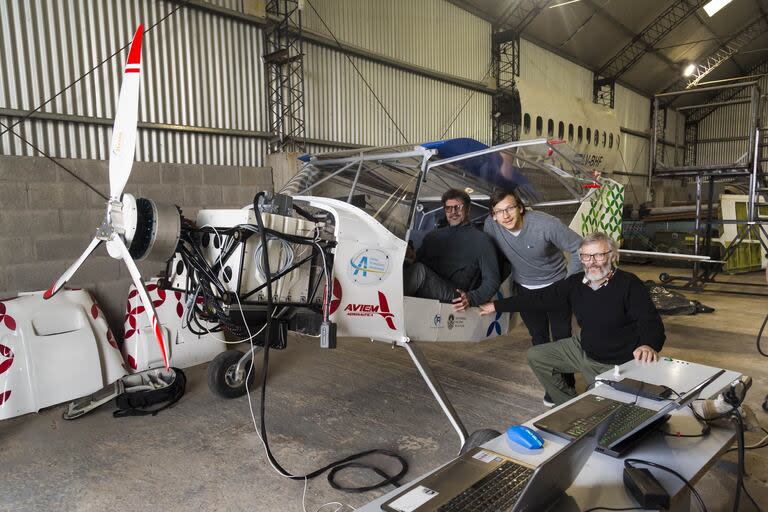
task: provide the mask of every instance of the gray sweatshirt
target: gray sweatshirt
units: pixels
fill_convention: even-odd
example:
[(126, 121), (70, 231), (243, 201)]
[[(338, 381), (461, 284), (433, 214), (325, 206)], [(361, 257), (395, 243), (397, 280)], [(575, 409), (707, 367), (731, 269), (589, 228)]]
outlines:
[[(512, 234), (489, 216), (485, 221), (484, 230), (494, 241), (512, 265), (512, 277), (515, 282), (528, 286), (539, 286), (555, 282), (583, 270), (578, 253), (582, 238), (556, 218), (543, 212), (535, 211), (527, 211), (524, 216), (523, 227), (518, 236)], [(570, 262), (566, 263), (563, 251), (571, 254)]]
[(417, 259), (459, 289), (466, 291), (471, 307), (487, 302), (499, 288), (500, 282), (498, 261), (493, 241), (484, 233), (470, 224), (466, 223), (460, 226), (435, 229), (427, 235), (417, 253)]

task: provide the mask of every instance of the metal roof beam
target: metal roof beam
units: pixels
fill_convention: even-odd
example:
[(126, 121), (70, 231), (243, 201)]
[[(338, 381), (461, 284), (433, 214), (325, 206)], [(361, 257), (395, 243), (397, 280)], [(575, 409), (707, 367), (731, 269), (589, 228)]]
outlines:
[[(713, 104), (708, 107), (696, 110), (686, 117), (686, 124), (698, 124), (707, 117), (720, 108), (720, 106), (714, 104), (728, 101), (736, 97), (744, 89), (726, 89), (708, 98), (705, 102), (707, 104)], [(768, 57), (764, 60), (749, 68), (745, 72), (747, 77), (768, 73)]]
[(704, 62), (697, 65), (695, 71), (690, 77), (678, 80), (668, 86), (664, 91), (688, 89), (694, 87), (705, 77), (729, 59), (754, 39), (768, 31), (768, 22), (765, 16), (760, 16), (731, 38), (727, 42), (704, 59)]
[[(632, 36), (631, 41), (599, 69), (597, 73), (603, 77), (615, 80), (628, 70), (632, 66), (645, 54), (652, 51), (658, 42), (699, 8), (708, 0), (677, 0), (642, 30), (637, 34), (602, 9), (600, 11), (601, 15), (619, 27), (626, 33)], [(662, 54), (657, 55), (671, 67), (675, 67), (675, 63)], [(589, 0), (590, 5), (594, 5), (593, 1)]]
[(524, 30), (536, 17), (545, 8), (550, 4), (552, 0), (511, 0), (509, 6), (500, 18), (502, 21), (497, 24), (494, 24), (494, 28), (501, 28), (508, 27), (521, 34)]

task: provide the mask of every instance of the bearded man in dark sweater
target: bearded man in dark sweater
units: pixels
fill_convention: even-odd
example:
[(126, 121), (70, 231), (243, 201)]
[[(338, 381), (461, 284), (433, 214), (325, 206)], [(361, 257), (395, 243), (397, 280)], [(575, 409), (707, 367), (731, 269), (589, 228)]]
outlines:
[(463, 311), (472, 306), (477, 306), (489, 300), (499, 288), (500, 280), (496, 250), (490, 237), (473, 226), (469, 221), (470, 197), (466, 192), (455, 189), (448, 189), (441, 198), (448, 226), (434, 230), (425, 237), (415, 256), (415, 261), (404, 268), (404, 295), (435, 299), (448, 303), (452, 302), (454, 311)]
[(529, 365), (555, 404), (560, 405), (577, 395), (575, 389), (567, 384), (561, 374), (581, 371), (587, 384), (592, 386), (595, 376), (632, 359), (644, 362), (655, 362), (665, 340), (664, 326), (645, 286), (638, 277), (615, 267), (618, 260), (618, 244), (604, 233), (594, 233), (583, 238), (578, 254), (585, 270), (540, 290), (534, 290), (523, 297), (512, 297), (480, 305), (481, 315), (498, 312), (531, 311), (547, 311), (571, 307), (581, 329), (580, 334), (545, 344), (533, 346), (527, 352)]

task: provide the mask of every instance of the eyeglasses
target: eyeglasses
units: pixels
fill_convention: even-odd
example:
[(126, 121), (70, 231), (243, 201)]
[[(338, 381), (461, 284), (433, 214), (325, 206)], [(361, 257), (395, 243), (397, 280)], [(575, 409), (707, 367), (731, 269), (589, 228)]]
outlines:
[(464, 205), (462, 204), (458, 204), (460, 205), (448, 205), (444, 206), (444, 210), (448, 213), (455, 212), (460, 212), (464, 209)]
[(609, 252), (590, 254), (580, 253), (579, 256), (580, 260), (584, 263), (587, 263), (593, 260), (599, 263), (604, 263), (612, 251), (607, 251)]
[(496, 216), (511, 216), (515, 210), (519, 208), (519, 205), (513, 205), (504, 209), (498, 210), (492, 210), (493, 215)]

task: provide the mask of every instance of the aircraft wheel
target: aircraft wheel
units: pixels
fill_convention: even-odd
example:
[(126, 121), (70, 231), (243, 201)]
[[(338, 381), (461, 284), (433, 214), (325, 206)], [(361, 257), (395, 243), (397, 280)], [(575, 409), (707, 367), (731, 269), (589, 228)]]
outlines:
[(659, 279), (662, 283), (666, 283), (670, 281), (670, 276), (669, 274), (664, 272), (665, 273), (660, 273), (659, 278)]
[[(246, 365), (244, 377), (239, 380), (235, 380), (235, 371), (237, 364), (244, 354), (237, 350), (228, 350), (217, 355), (211, 362), (208, 367), (207, 374), (208, 386), (211, 391), (216, 395), (223, 398), (236, 398), (246, 394), (246, 376), (249, 369)], [(256, 376), (256, 368), (251, 370), (247, 385), (249, 389), (252, 387)]]
[(491, 429), (481, 429), (472, 433), (467, 439), (461, 449), (460, 454), (462, 454), (475, 447), (477, 447), (501, 435), (498, 431)]

